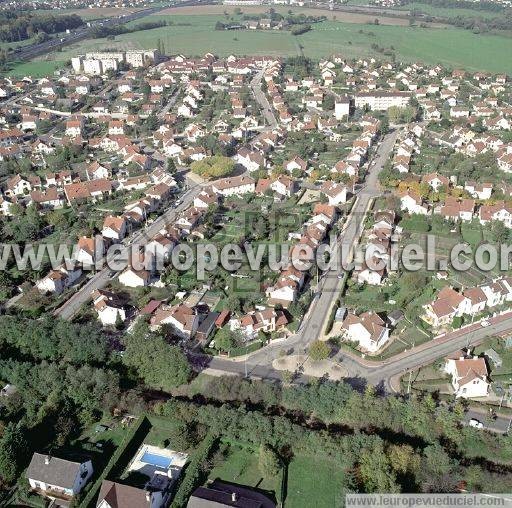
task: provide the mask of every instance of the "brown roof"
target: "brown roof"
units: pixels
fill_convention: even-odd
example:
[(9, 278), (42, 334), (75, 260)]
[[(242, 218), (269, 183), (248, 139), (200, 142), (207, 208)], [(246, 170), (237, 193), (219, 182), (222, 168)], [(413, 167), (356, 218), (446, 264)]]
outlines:
[(97, 506), (104, 500), (106, 501), (111, 508), (141, 508), (150, 507), (151, 503), (146, 496), (147, 492), (145, 490), (111, 481), (107, 480), (103, 480), (100, 492), (98, 497)]
[(476, 378), (479, 378), (485, 380), (487, 379), (488, 372), (486, 363), (484, 358), (467, 358), (462, 360), (455, 360), (455, 364), (457, 375), (459, 378), (459, 386), (465, 384), (466, 384)]

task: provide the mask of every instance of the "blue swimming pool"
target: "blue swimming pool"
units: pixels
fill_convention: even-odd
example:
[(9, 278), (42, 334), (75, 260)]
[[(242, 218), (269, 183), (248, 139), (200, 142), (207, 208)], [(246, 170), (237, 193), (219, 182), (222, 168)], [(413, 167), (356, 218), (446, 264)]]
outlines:
[(152, 465), (156, 467), (167, 469), (169, 468), (172, 462), (172, 459), (168, 457), (162, 456), (152, 453), (146, 451), (141, 458), (141, 462)]

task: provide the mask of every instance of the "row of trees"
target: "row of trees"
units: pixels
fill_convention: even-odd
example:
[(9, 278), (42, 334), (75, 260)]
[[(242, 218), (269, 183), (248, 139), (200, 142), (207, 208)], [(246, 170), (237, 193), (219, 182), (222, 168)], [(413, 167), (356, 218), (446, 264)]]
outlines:
[(99, 326), (95, 322), (78, 324), (57, 320), (48, 315), (38, 321), (17, 316), (5, 316), (0, 316), (0, 350), (14, 349), (22, 355), (31, 357), (36, 360), (63, 361), (76, 364), (93, 363), (104, 363), (107, 358), (107, 345), (103, 334)]
[(12, 483), (27, 464), (33, 451), (62, 447), (73, 437), (77, 437), (83, 429), (100, 419), (103, 414), (111, 414), (114, 409), (136, 411), (144, 408), (144, 402), (139, 392), (126, 388), (141, 380), (152, 388), (171, 389), (188, 381), (191, 375), (189, 364), (181, 350), (168, 344), (163, 337), (150, 332), (146, 323), (141, 322), (126, 339), (126, 351), (122, 358), (115, 353), (110, 353), (108, 338), (96, 323), (83, 323), (77, 324), (55, 319), (49, 316), (36, 320), (15, 316), (0, 316), (0, 380), (12, 384), (18, 391), (3, 400), (0, 409), (0, 482)]
[(140, 31), (150, 30), (163, 27), (167, 25), (167, 21), (163, 20), (161, 21), (149, 21), (137, 24), (130, 27), (124, 24), (112, 26), (98, 26), (94, 27), (91, 33), (92, 38), (99, 38), (114, 37), (118, 35), (137, 32)]
[[(324, 384), (289, 388), (282, 391), (278, 401), (293, 408), (291, 413), (282, 410), (269, 412), (281, 416), (270, 416), (264, 403), (259, 408), (250, 410), (243, 404), (196, 404), (191, 402), (172, 400), (157, 407), (157, 412), (186, 424), (208, 429), (209, 433), (230, 440), (248, 442), (259, 448), (259, 467), (264, 476), (275, 476), (282, 465), (298, 454), (313, 454), (317, 457), (324, 456), (336, 462), (346, 477), (345, 491), (378, 492), (456, 492), (461, 482), (465, 482), (470, 491), (481, 489), (487, 483), (502, 492), (507, 492), (511, 482), (505, 466), (500, 473), (495, 473), (499, 468), (474, 458), (475, 438), (481, 446), (505, 446), (510, 454), (511, 447), (506, 438), (493, 437), (490, 445), (488, 436), (480, 438), (473, 428), (460, 429), (458, 409), (451, 411), (441, 408), (431, 399), (404, 401), (394, 398), (382, 399), (371, 390), (361, 393), (353, 392), (348, 385)], [(240, 402), (243, 395), (269, 397), (278, 395), (279, 389), (272, 390), (268, 385), (260, 390), (256, 384), (231, 378), (234, 390), (241, 389), (236, 395)], [(321, 412), (327, 416), (336, 413), (341, 416), (335, 419), (348, 426), (327, 430), (318, 419)], [(221, 387), (225, 380), (209, 387), (208, 391)], [(317, 417), (312, 428), (307, 427), (314, 413)], [(319, 411), (313, 413), (306, 411), (308, 407)], [(355, 423), (349, 426), (345, 422)]]
[(5, 15), (0, 16), (0, 41), (5, 42), (19, 42), (41, 33), (50, 34), (76, 29), (84, 24), (83, 20), (76, 14), (57, 16), (51, 14), (35, 16), (31, 14), (21, 13), (14, 13), (14, 16), (5, 17)]

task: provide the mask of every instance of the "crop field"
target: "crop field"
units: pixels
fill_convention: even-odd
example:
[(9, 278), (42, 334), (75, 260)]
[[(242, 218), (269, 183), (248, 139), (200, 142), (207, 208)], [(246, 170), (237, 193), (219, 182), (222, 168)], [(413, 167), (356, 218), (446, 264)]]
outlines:
[[(379, 14), (370, 14), (355, 12), (333, 11), (325, 9), (299, 8), (293, 8), (293, 15), (303, 14), (307, 16), (325, 16), (330, 20), (336, 20), (342, 22), (361, 24), (364, 23), (372, 23), (378, 18), (379, 24), (388, 25), (408, 25), (408, 20), (400, 17), (396, 17)], [(228, 13), (228, 17), (235, 16), (236, 7), (232, 7), (223, 5), (210, 5), (206, 6), (202, 6), (200, 10), (193, 6), (169, 8), (159, 14), (168, 16), (197, 15), (211, 15), (224, 16), (225, 11)], [(269, 7), (265, 5), (259, 6), (245, 6), (241, 8), (244, 14), (248, 15), (268, 12)], [(273, 7), (276, 12), (286, 16), (290, 9), (287, 7)], [(407, 13), (402, 11), (397, 11), (398, 15), (402, 16)]]
[[(452, 27), (434, 28), (349, 23), (331, 20), (314, 25), (312, 30), (300, 36), (293, 36), (289, 31), (261, 31), (257, 30), (223, 31), (214, 30), (216, 21), (236, 20), (236, 16), (212, 15), (203, 14), (219, 6), (208, 6), (194, 11), (202, 14), (156, 15), (147, 17), (145, 21), (167, 20), (169, 26), (117, 36), (114, 41), (103, 39), (87, 40), (40, 58), (33, 63), (28, 63), (14, 68), (14, 75), (26, 74), (41, 75), (41, 71), (63, 64), (77, 54), (92, 50), (154, 48), (160, 40), (167, 54), (180, 53), (191, 56), (202, 55), (209, 51), (221, 56), (258, 54), (288, 56), (303, 54), (313, 58), (322, 58), (338, 52), (349, 57), (372, 56), (383, 59), (382, 48), (393, 51), (398, 59), (405, 61), (422, 61), (428, 64), (440, 63), (449, 66), (483, 71), (512, 73), (512, 38), (504, 35), (474, 34), (469, 31)], [(172, 11), (187, 11), (191, 8), (179, 8)]]

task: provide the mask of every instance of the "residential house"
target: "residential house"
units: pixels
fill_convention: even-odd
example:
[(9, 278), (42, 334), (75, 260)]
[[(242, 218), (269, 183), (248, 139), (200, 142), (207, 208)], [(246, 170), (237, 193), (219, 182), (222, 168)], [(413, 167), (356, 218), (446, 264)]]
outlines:
[(425, 313), (423, 319), (435, 328), (445, 325), (449, 325), (455, 317), (459, 317), (465, 314), (469, 314), (473, 306), (471, 300), (462, 293), (458, 292), (451, 287), (445, 286), (439, 293), (436, 299), (432, 302), (424, 306)]
[(157, 329), (164, 325), (170, 325), (177, 335), (188, 339), (193, 337), (199, 325), (199, 315), (195, 309), (183, 304), (178, 304), (173, 306), (160, 306), (150, 320), (150, 325), (152, 329)]
[(377, 313), (370, 311), (359, 315), (348, 313), (342, 324), (342, 329), (347, 339), (358, 343), (359, 347), (366, 352), (374, 353), (383, 347), (389, 340), (389, 333), (390, 331), (385, 322)]
[(98, 315), (98, 318), (104, 326), (113, 326), (120, 322), (124, 322), (126, 319), (126, 314), (125, 305), (115, 293), (103, 290), (96, 290), (92, 292), (92, 297), (93, 305)]
[(335, 206), (346, 203), (347, 199), (347, 190), (346, 186), (332, 181), (327, 181), (322, 184), (320, 191), (327, 197), (329, 205)]
[(260, 332), (267, 333), (271, 333), (287, 325), (288, 321), (283, 311), (272, 309), (274, 308), (267, 308), (263, 310), (253, 311), (239, 318), (231, 318), (229, 325), (231, 330), (239, 330), (246, 341), (255, 340)]
[(50, 293), (60, 295), (66, 288), (71, 286), (81, 276), (82, 272), (81, 268), (77, 267), (68, 269), (65, 265), (62, 265), (56, 269), (51, 271), (42, 279), (36, 283), (36, 287), (43, 293)]
[(242, 175), (238, 176), (225, 178), (212, 182), (211, 186), (214, 192), (224, 196), (241, 195), (248, 193), (253, 193), (255, 190), (255, 180), (249, 176)]
[(157, 489), (145, 489), (108, 480), (103, 480), (96, 505), (96, 508), (164, 508), (167, 504), (167, 500), (164, 492)]
[(85, 460), (80, 462), (63, 459), (45, 454), (34, 453), (26, 472), (26, 476), (29, 482), (31, 488), (40, 494), (51, 499), (57, 499), (63, 501), (69, 501), (79, 494), (93, 474), (93, 468), (90, 460)]
[(117, 217), (109, 215), (104, 219), (102, 231), (102, 236), (113, 240), (119, 242), (123, 240), (126, 235), (127, 231), (127, 223), (124, 217)]
[(467, 356), (462, 352), (447, 359), (445, 364), (444, 371), (448, 374), (452, 376), (452, 386), (455, 392), (456, 397), (471, 398), (485, 397), (488, 395), (490, 384), (488, 376), (488, 369), (484, 358), (480, 358), (475, 356)]
[(85, 266), (93, 266), (97, 261), (103, 257), (104, 253), (104, 248), (103, 239), (101, 236), (89, 237), (84, 236), (79, 238), (76, 250), (75, 260)]

